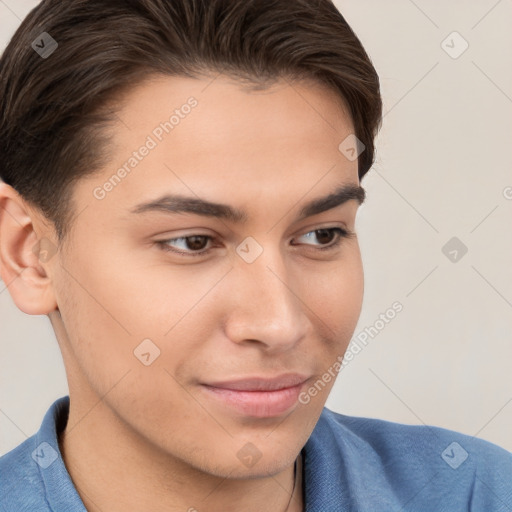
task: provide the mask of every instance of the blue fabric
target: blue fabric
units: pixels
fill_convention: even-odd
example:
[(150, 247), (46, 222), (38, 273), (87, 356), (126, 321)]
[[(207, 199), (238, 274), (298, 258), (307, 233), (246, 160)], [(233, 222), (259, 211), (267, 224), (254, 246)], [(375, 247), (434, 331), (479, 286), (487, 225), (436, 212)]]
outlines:
[[(437, 427), (405, 425), (381, 420), (346, 416), (324, 409), (315, 428), (304, 448), (303, 480), (305, 492), (305, 512), (341, 512), (346, 511), (395, 512), (512, 512), (512, 454), (489, 442)], [(56, 434), (66, 425), (69, 407), (69, 397), (65, 396), (55, 401), (46, 414), (38, 432), (0, 459), (0, 509), (4, 512), (82, 512), (86, 510), (72, 482), (61, 457)]]

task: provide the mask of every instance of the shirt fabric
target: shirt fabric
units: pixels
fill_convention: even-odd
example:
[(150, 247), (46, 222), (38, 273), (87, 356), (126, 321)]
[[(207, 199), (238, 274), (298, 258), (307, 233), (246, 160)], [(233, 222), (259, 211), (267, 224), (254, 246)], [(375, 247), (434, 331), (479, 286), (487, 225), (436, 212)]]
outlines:
[[(336, 413), (324, 407), (316, 426), (302, 451), (303, 459), (304, 512), (380, 512), (512, 512), (512, 453), (486, 441), (439, 427), (407, 425), (377, 419), (348, 416)], [(66, 426), (69, 409), (69, 396), (64, 396), (54, 402), (45, 415), (39, 431), (11, 451), (0, 458), (0, 511), (8, 512), (87, 512), (65, 466), (59, 448), (58, 435)]]

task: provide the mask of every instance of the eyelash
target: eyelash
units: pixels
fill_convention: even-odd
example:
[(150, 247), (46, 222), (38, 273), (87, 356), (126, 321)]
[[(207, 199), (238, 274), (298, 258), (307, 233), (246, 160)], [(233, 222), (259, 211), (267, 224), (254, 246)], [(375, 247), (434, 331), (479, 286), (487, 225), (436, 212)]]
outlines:
[[(186, 251), (178, 251), (167, 244), (171, 242), (179, 240), (185, 240), (189, 238), (198, 237), (207, 238), (211, 240), (215, 240), (213, 236), (198, 234), (193, 234), (191, 235), (168, 239), (155, 242), (161, 250), (187, 257), (197, 257), (206, 255), (211, 252), (212, 248), (207, 249), (200, 251), (184, 252)], [(343, 240), (355, 237), (355, 233), (347, 229), (339, 227), (333, 227), (331, 228), (319, 228), (303, 234), (302, 236), (319, 231), (324, 231), (337, 232), (338, 236), (334, 243), (321, 247), (317, 247), (317, 250), (322, 251), (326, 251), (333, 250), (340, 246)]]

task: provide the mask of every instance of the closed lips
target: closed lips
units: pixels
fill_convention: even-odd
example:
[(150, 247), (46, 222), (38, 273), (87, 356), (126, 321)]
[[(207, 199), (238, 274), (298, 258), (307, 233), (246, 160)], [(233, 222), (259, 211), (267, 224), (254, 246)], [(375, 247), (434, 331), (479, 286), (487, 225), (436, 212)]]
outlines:
[(205, 383), (205, 386), (223, 389), (237, 391), (273, 391), (298, 386), (307, 380), (307, 376), (300, 374), (291, 374), (289, 375), (279, 376), (272, 378), (252, 378), (236, 379), (228, 381), (221, 381), (209, 383)]

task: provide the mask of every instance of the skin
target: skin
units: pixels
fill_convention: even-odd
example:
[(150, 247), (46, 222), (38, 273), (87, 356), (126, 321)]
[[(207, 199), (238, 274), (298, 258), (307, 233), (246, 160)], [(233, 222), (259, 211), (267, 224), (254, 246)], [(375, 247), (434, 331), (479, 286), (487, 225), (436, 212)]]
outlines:
[[(359, 319), (363, 296), (363, 270), (357, 237), (342, 239), (339, 248), (322, 252), (318, 248), (336, 241), (336, 233), (324, 240), (310, 231), (330, 227), (345, 227), (354, 232), (358, 203), (354, 199), (328, 211), (296, 222), (301, 206), (313, 198), (325, 196), (343, 182), (358, 185), (357, 162), (348, 160), (337, 147), (354, 128), (340, 97), (318, 83), (279, 81), (265, 91), (250, 91), (222, 75), (216, 78), (154, 77), (131, 91), (118, 115), (110, 162), (94, 176), (76, 182), (73, 198), (77, 215), (69, 239), (48, 261), (39, 260), (32, 249), (42, 237), (57, 245), (53, 225), (6, 184), (0, 184), (0, 273), (16, 305), (27, 314), (49, 315), (61, 349), (69, 383), (70, 411), (67, 427), (59, 440), (65, 464), (88, 511), (224, 511), (284, 511), (290, 499), (295, 460), (313, 430), (335, 380), (331, 380), (308, 404), (297, 403), (284, 415), (262, 419), (246, 417), (211, 401), (202, 391), (200, 382), (297, 372), (309, 375), (308, 386), (322, 376), (345, 351)], [(165, 192), (190, 195), (244, 209), (249, 218), (245, 225), (197, 215), (157, 212), (135, 215), (129, 211), (142, 200), (154, 199)], [(94, 187), (102, 186), (154, 129), (192, 95), (199, 103), (102, 201), (93, 196)], [(164, 251), (154, 242), (198, 234), (215, 237), (195, 250), (213, 247), (207, 256), (187, 257)], [(143, 365), (133, 351), (147, 337), (162, 351), (150, 366)], [(264, 250), (251, 265), (236, 253), (237, 246), (250, 235)], [(252, 468), (243, 464), (236, 453), (250, 441), (262, 455)], [(292, 499), (289, 510), (303, 510), (301, 492)], [(172, 241), (173, 248), (191, 253), (195, 245)]]

